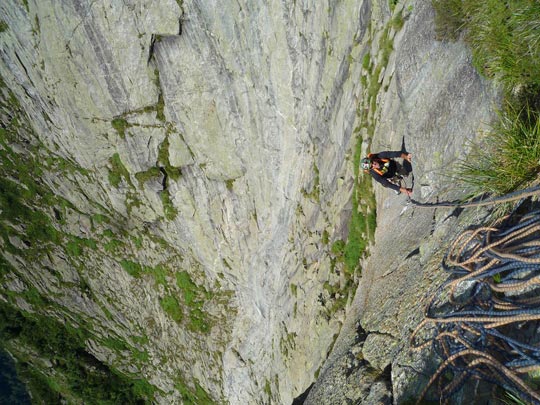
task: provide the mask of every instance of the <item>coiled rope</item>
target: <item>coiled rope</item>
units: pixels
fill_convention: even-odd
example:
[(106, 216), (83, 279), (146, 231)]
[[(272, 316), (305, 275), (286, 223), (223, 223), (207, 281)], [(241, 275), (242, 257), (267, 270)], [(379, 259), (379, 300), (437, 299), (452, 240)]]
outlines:
[[(534, 337), (540, 322), (540, 211), (526, 214), (516, 223), (512, 223), (510, 218), (504, 219), (499, 226), (480, 228), (463, 232), (452, 244), (442, 264), (443, 269), (450, 273), (450, 279), (437, 290), (426, 309), (425, 318), (411, 335), (411, 346), (413, 350), (421, 350), (430, 346), (442, 360), (440, 365), (421, 394), (418, 404), (424, 399), (433, 385), (439, 385), (439, 401), (446, 401), (463, 387), (469, 379), (481, 380), (498, 386), (531, 404), (540, 404), (540, 391), (532, 386), (528, 373), (540, 370), (540, 338), (531, 344), (526, 336), (528, 331)], [(418, 337), (422, 330), (423, 340)]]

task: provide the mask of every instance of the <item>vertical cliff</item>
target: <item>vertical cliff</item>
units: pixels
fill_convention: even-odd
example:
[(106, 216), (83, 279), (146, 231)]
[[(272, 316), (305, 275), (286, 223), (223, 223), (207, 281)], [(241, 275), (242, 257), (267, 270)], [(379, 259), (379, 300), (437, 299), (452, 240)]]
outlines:
[[(489, 210), (482, 208), (421, 208), (410, 203), (404, 195), (396, 196), (393, 191), (375, 185), (377, 204), (377, 227), (374, 246), (370, 249), (370, 257), (364, 261), (361, 280), (341, 333), (317, 382), (309, 394), (306, 404), (333, 403), (376, 403), (389, 404), (414, 403), (437, 368), (434, 357), (411, 350), (409, 339), (412, 332), (423, 318), (425, 308), (431, 296), (449, 275), (441, 269), (441, 261), (453, 239), (465, 228), (485, 223)], [(399, 150), (402, 146), (413, 155), (412, 162), (413, 174), (404, 181), (409, 187), (414, 185), (413, 199), (422, 202), (452, 201), (467, 197), (456, 180), (457, 167), (467, 155), (472, 144), (481, 137), (495, 117), (495, 110), (500, 101), (500, 89), (492, 82), (480, 76), (473, 67), (470, 52), (463, 41), (439, 41), (435, 35), (434, 12), (429, 2), (419, 0), (402, 3), (393, 10), (381, 6), (380, 22), (391, 21), (401, 9), (404, 19), (403, 27), (392, 37), (393, 50), (379, 79), (382, 85), (378, 93), (372, 133), (372, 150)], [(385, 37), (375, 30), (372, 37), (378, 39), (372, 50), (375, 55)]]
[[(55, 336), (87, 360), (79, 369), (89, 373), (107, 369), (131, 387), (136, 396), (163, 403), (210, 400), (237, 403), (270, 402), (289, 403), (312, 383), (339, 329), (343, 312), (338, 305), (349, 292), (331, 293), (345, 284), (341, 265), (331, 256), (331, 242), (346, 238), (353, 178), (352, 151), (357, 139), (353, 134), (361, 90), (360, 78), (372, 3), (366, 0), (329, 2), (243, 1), (58, 1), (6, 0), (0, 6), (1, 144), (2, 164), (0, 296), (5, 308), (18, 309), (16, 320), (7, 309), (2, 312), (19, 329), (9, 330), (8, 351), (31, 366), (44, 383), (65, 398), (75, 399), (66, 360), (36, 350), (25, 330)], [(46, 349), (54, 352), (55, 343), (46, 343)]]
[(399, 149), (403, 144), (414, 154), (415, 198), (422, 200), (462, 196), (447, 174), (491, 117), (498, 90), (475, 73), (464, 44), (436, 41), (430, 3), (418, 0), (260, 1), (137, 0), (61, 1), (6, 0), (0, 4), (0, 250), (0, 334), (39, 398), (77, 403), (94, 399), (167, 403), (290, 403), (316, 380), (307, 403), (358, 401), (369, 403), (405, 400), (419, 390), (425, 359), (410, 357), (406, 339), (422, 314), (422, 298), (442, 280), (436, 264), (451, 235), (486, 214), (482, 211), (448, 212), (413, 209), (400, 197), (377, 187), (377, 231), (371, 259), (362, 263), (363, 270), (346, 267), (359, 255), (341, 241), (369, 237), (357, 229), (360, 204), (372, 205), (368, 181), (356, 179), (355, 159), (366, 150)]

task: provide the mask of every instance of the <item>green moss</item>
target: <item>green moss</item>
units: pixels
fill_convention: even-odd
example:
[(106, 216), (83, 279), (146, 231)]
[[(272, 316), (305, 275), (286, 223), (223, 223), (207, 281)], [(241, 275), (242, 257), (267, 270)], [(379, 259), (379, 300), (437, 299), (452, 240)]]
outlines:
[(198, 294), (198, 288), (196, 284), (192, 280), (190, 276), (187, 272), (180, 272), (176, 274), (177, 285), (183, 292), (184, 299), (185, 303), (189, 306), (193, 304), (195, 298)]
[(405, 23), (402, 13), (402, 11), (400, 11), (392, 18), (391, 23), (392, 28), (396, 31), (397, 31), (401, 30), (404, 25), (404, 21)]
[(314, 176), (313, 184), (312, 188), (310, 192), (308, 192), (304, 189), (302, 189), (302, 193), (305, 198), (309, 198), (317, 202), (319, 202), (320, 198), (320, 177), (319, 170), (316, 164), (314, 162), (313, 166)]
[(137, 249), (138, 247), (138, 249), (142, 248), (143, 244), (143, 238), (141, 237), (137, 237), (131, 236), (131, 238)]
[(169, 156), (169, 140), (167, 135), (164, 140), (160, 146), (158, 153), (158, 165), (162, 165), (168, 177), (169, 177), (173, 180), (178, 180), (181, 176), (181, 169), (173, 167), (170, 163)]
[(174, 320), (179, 323), (183, 320), (183, 313), (177, 299), (172, 296), (166, 296), (160, 300), (160, 304), (163, 310)]
[(113, 239), (103, 244), (105, 251), (113, 253), (115, 253), (125, 246), (125, 243), (122, 241), (117, 239)]
[(142, 379), (137, 379), (132, 382), (132, 389), (135, 396), (142, 398), (148, 399), (153, 398), (156, 388), (147, 381)]
[(267, 379), (264, 387), (264, 391), (267, 395), (269, 399), (272, 397), (272, 394), (270, 382)]
[(44, 191), (36, 189), (38, 187), (24, 187), (12, 181), (5, 178), (0, 178), (0, 220), (15, 224), (19, 224), (24, 228), (24, 232), (20, 237), (30, 245), (35, 250), (44, 250), (49, 243), (58, 244), (62, 241), (62, 235), (57, 231), (48, 215), (37, 208), (30, 208), (29, 203), (39, 202), (39, 195)]
[(122, 260), (120, 263), (124, 270), (134, 277), (137, 278), (141, 277), (143, 270), (140, 264), (127, 260)]
[(176, 217), (178, 213), (176, 209), (172, 203), (168, 191), (163, 191), (160, 195), (163, 206), (165, 217), (166, 219), (170, 220), (174, 220)]
[(293, 284), (290, 285), (292, 295), (295, 297), (297, 296), (297, 291), (298, 289), (297, 285)]
[(111, 166), (109, 173), (109, 180), (112, 185), (117, 188), (122, 180), (123, 178), (128, 184), (132, 185), (130, 178), (129, 173), (123, 164), (118, 153), (116, 153), (110, 158), (109, 162)]
[(114, 232), (110, 229), (105, 229), (102, 234), (104, 236), (109, 238), (113, 238), (115, 236)]
[(9, 26), (8, 25), (5, 21), (1, 20), (0, 21), (0, 33), (2, 33), (8, 30)]
[(73, 235), (69, 236), (69, 240), (65, 246), (66, 253), (71, 257), (76, 257), (80, 256), (83, 252), (85, 248), (89, 248), (93, 250), (97, 250), (97, 244), (95, 240), (77, 237)]
[(147, 364), (149, 360), (149, 355), (147, 351), (141, 351), (134, 349), (132, 349), (132, 357), (140, 363), (143, 364)]
[(345, 246), (345, 242), (342, 240), (336, 240), (332, 245), (331, 250), (334, 255), (339, 256), (343, 255)]
[(175, 387), (179, 392), (182, 398), (182, 401), (187, 405), (210, 405), (215, 403), (211, 398), (207, 392), (202, 388), (198, 382), (195, 382), (195, 388), (193, 389), (189, 388), (183, 380), (184, 379), (179, 378), (175, 385)]
[[(139, 389), (137, 380), (131, 380), (117, 371), (110, 368), (87, 352), (84, 341), (89, 338), (88, 328), (81, 324), (75, 328), (51, 318), (42, 316), (37, 313), (24, 314), (19, 310), (0, 301), (0, 344), (17, 357), (17, 374), (26, 382), (34, 403), (89, 403), (104, 404), (121, 403), (125, 404), (150, 403), (154, 389), (144, 384), (144, 389)], [(52, 368), (37, 369), (38, 363), (27, 353), (38, 353), (41, 357), (52, 360)]]
[(206, 313), (202, 309), (197, 308), (190, 310), (189, 317), (190, 321), (188, 325), (189, 329), (194, 332), (207, 333), (210, 331), (210, 325), (208, 322)]
[(78, 243), (74, 241), (70, 241), (66, 244), (65, 249), (67, 253), (70, 257), (79, 257), (82, 252)]
[(46, 300), (41, 294), (35, 287), (29, 287), (29, 288), (21, 293), (21, 296), (30, 304), (34, 307), (37, 308), (41, 308), (45, 306)]
[(129, 351), (129, 346), (124, 341), (117, 338), (113, 338), (109, 337), (102, 340), (103, 345), (109, 348), (115, 352), (118, 353), (125, 351)]
[(152, 179), (158, 178), (161, 174), (159, 167), (153, 167), (144, 172), (139, 172), (135, 174), (135, 176), (141, 185), (148, 181)]
[(116, 118), (111, 121), (111, 123), (112, 127), (116, 130), (119, 136), (123, 139), (125, 139), (125, 136), (126, 130), (129, 126), (129, 123), (123, 118)]
[(141, 344), (139, 345), (144, 345), (148, 344), (150, 340), (149, 340), (148, 336), (144, 335), (145, 336), (132, 336), (133, 341), (136, 343)]
[(229, 191), (232, 191), (233, 189), (234, 183), (234, 179), (230, 179), (226, 180), (226, 186)]
[(327, 245), (329, 243), (330, 237), (329, 232), (325, 229), (322, 234), (322, 236), (321, 240), (324, 245)]
[(168, 273), (167, 269), (163, 266), (161, 265), (157, 265), (159, 266), (151, 267), (145, 267), (145, 272), (152, 275), (154, 278), (157, 284), (160, 284), (166, 286), (167, 284), (166, 277)]
[(189, 311), (189, 317), (190, 323), (188, 324), (188, 328), (193, 331), (204, 333), (210, 332), (210, 325), (206, 314), (202, 309), (205, 299), (210, 297), (204, 288), (198, 287), (192, 280), (187, 272), (181, 272), (176, 274), (177, 284), (183, 293), (183, 301)]
[(92, 221), (96, 223), (96, 224), (109, 223), (110, 223), (110, 219), (105, 215), (100, 214), (96, 214), (92, 216)]

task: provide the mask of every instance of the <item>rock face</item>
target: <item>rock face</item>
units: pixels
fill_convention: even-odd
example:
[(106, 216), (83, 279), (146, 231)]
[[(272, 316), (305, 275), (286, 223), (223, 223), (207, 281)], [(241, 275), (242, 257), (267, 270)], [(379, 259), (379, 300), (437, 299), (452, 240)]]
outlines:
[[(99, 2), (8, 0), (0, 4), (2, 22), (0, 32), (2, 190), (0, 300), (28, 315), (49, 317), (82, 332), (86, 352), (128, 377), (144, 381), (148, 397), (159, 404), (208, 400), (232, 403), (290, 403), (315, 381), (346, 315), (326, 286), (342, 286), (342, 263), (335, 263), (330, 245), (347, 235), (354, 176), (353, 150), (369, 124), (375, 129), (372, 149), (400, 148), (403, 135), (415, 158), (416, 187), (425, 199), (447, 192), (441, 170), (453, 162), (486, 119), (496, 93), (474, 73), (463, 45), (435, 42), (431, 8), (422, 1), (407, 1), (391, 11), (387, 0), (295, 1), (103, 1)], [(419, 312), (418, 293), (430, 288), (429, 262), (440, 244), (464, 222), (443, 213), (403, 208), (402, 199), (377, 188), (379, 207), (377, 242), (334, 352), (320, 374), (323, 387), (334, 359), (352, 372), (387, 369), (406, 386), (403, 340)], [(359, 389), (349, 378), (345, 395), (333, 390), (339, 404), (344, 397), (385, 402), (392, 398), (387, 374), (373, 375)], [(51, 365), (32, 364), (52, 377)], [(369, 83), (363, 61), (372, 58)], [(307, 400), (316, 404), (317, 385)], [(6, 348), (17, 356), (16, 344)]]
[[(370, 8), (369, 1), (312, 2), (194, 1), (30, 1), (9, 0), (1, 4), (2, 150), (3, 190), (11, 193), (2, 206), (2, 300), (26, 313), (50, 317), (85, 332), (84, 346), (97, 360), (150, 385), (154, 401), (169, 403), (196, 396), (200, 388), (213, 400), (234, 403), (272, 402), (289, 403), (309, 386), (325, 358), (340, 325), (338, 313), (328, 310), (332, 300), (323, 285), (340, 285), (339, 274), (331, 264), (330, 244), (320, 239), (324, 231), (331, 241), (346, 234), (352, 180), (351, 151), (357, 139), (352, 135), (360, 89), (361, 54)], [(12, 203), (26, 208), (16, 215)], [(30, 232), (40, 226), (46, 233)]]
[[(469, 225), (482, 223), (488, 212), (473, 207), (463, 210), (420, 208), (407, 204), (406, 196), (397, 196), (390, 190), (376, 186), (377, 208), (377, 227), (375, 243), (365, 263), (356, 296), (347, 315), (347, 320), (333, 350), (307, 400), (307, 404), (328, 403), (406, 403), (417, 398), (434, 370), (430, 360), (409, 349), (409, 337), (424, 315), (424, 309), (431, 295), (447, 276), (440, 267), (441, 260), (453, 238)], [(382, 81), (387, 83), (387, 92), (379, 93), (378, 116), (371, 150), (400, 150), (402, 143), (413, 156), (413, 179), (405, 180), (410, 187), (414, 181), (414, 199), (424, 202), (451, 201), (464, 196), (464, 191), (455, 187), (452, 176), (458, 162), (466, 154), (470, 144), (494, 117), (493, 106), (497, 104), (499, 95), (497, 87), (478, 76), (471, 64), (470, 55), (464, 44), (435, 41), (432, 7), (427, 2), (413, 1), (404, 5), (404, 10), (413, 10), (407, 15), (403, 28), (395, 35), (393, 52)], [(360, 375), (355, 389), (326, 392), (325, 387), (354, 373)], [(375, 402), (370, 399), (371, 391), (387, 383)]]

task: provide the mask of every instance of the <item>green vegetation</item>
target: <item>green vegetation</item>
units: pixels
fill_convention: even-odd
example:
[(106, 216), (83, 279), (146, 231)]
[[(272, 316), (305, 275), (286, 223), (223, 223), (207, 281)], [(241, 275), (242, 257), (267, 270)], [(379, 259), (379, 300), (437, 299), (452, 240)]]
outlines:
[(432, 0), (436, 13), (437, 32), (441, 38), (453, 39), (462, 36), (471, 48), (473, 55), (473, 63), (479, 72), (501, 84), (505, 92), (505, 100), (497, 122), (493, 124), (490, 132), (481, 144), (473, 145), (471, 152), (459, 168), (457, 176), (473, 197), (487, 193), (502, 194), (537, 183), (540, 166), (539, 116), (540, 110), (540, 3), (527, 0), (506, 1), (502, 0), (472, 0), (467, 2), (458, 0)]
[(319, 169), (315, 163), (313, 165), (314, 176), (314, 180), (313, 185), (310, 192), (304, 189), (301, 190), (302, 194), (305, 198), (313, 199), (316, 203), (320, 201), (320, 176)]
[(112, 185), (117, 188), (122, 180), (123, 178), (128, 184), (132, 185), (130, 178), (129, 173), (123, 164), (118, 153), (116, 153), (110, 158), (109, 162), (112, 168), (109, 171), (109, 180)]
[(93, 250), (97, 250), (97, 244), (95, 240), (91, 239), (82, 238), (70, 235), (69, 240), (65, 248), (70, 257), (75, 257), (80, 256), (83, 252), (86, 247)]
[[(363, 96), (357, 108), (357, 113), (360, 125), (353, 131), (357, 138), (352, 161), (356, 182), (355, 180), (352, 196), (352, 211), (347, 240), (335, 240), (330, 247), (333, 254), (332, 264), (334, 268), (336, 263), (343, 263), (345, 274), (345, 285), (340, 288), (329, 285), (325, 286), (333, 302), (331, 311), (335, 311), (345, 304), (348, 298), (348, 291), (354, 289), (353, 275), (360, 270), (359, 263), (361, 258), (366, 255), (369, 243), (373, 240), (376, 224), (376, 203), (371, 183), (371, 177), (361, 173), (359, 167), (363, 152), (362, 147), (364, 143), (370, 143), (375, 127), (377, 107), (377, 98), (382, 88), (382, 84), (379, 79), (382, 71), (386, 68), (393, 50), (393, 39), (390, 34), (391, 29), (398, 31), (405, 25), (401, 10), (391, 18), (383, 29), (379, 41), (379, 53), (375, 56), (368, 52), (364, 54), (361, 61), (363, 70), (360, 80), (363, 86)], [(389, 4), (393, 10), (398, 1), (390, 0)], [(329, 238), (323, 234), (323, 243), (329, 243)], [(370, 42), (375, 34), (370, 26)]]
[(481, 73), (500, 82), (509, 90), (523, 86), (527, 87), (526, 91), (530, 90), (537, 94), (540, 84), (540, 2), (525, 0), (472, 0), (468, 1), (450, 0), (433, 0), (433, 5), (437, 12), (437, 29), (442, 34), (448, 34), (453, 39), (462, 33), (473, 52), (473, 62)]
[(119, 136), (123, 139), (125, 139), (125, 134), (126, 130), (129, 126), (128, 122), (123, 118), (114, 118), (111, 123), (112, 127), (116, 130)]
[(466, 183), (474, 196), (486, 192), (497, 194), (504, 194), (514, 190), (526, 187), (536, 180), (540, 171), (540, 115), (529, 108), (517, 112), (512, 106), (508, 106), (499, 113), (499, 120), (494, 126), (485, 143), (474, 147), (467, 160), (460, 165), (460, 179)]
[[(80, 324), (76, 329), (61, 323), (49, 317), (21, 312), (15, 308), (0, 302), (0, 341), (5, 348), (18, 356), (17, 368), (18, 374), (27, 385), (35, 403), (77, 403), (81, 401), (85, 403), (108, 403), (143, 404), (151, 402), (155, 389), (145, 380), (131, 380), (119, 372), (102, 363), (87, 351), (84, 342), (89, 336), (87, 330)], [(54, 365), (54, 372), (50, 368), (48, 373), (37, 370), (34, 363), (41, 360), (27, 353), (38, 352), (40, 357), (50, 360)]]
[(176, 217), (178, 213), (176, 209), (172, 203), (168, 191), (162, 191), (160, 195), (163, 206), (165, 217), (169, 220), (174, 220)]
[[(159, 91), (158, 101), (155, 106), (156, 112), (156, 118), (162, 122), (166, 122), (166, 118), (164, 112), (164, 100), (163, 95), (161, 89), (160, 77), (159, 70), (155, 68), (154, 73), (154, 80), (155, 84)], [(161, 37), (157, 35), (156, 36), (156, 41), (160, 41)]]
[(175, 297), (171, 296), (166, 296), (160, 300), (160, 304), (164, 311), (174, 320), (179, 323), (183, 321), (183, 313), (178, 301)]
[(160, 285), (166, 286), (167, 284), (166, 277), (168, 273), (167, 269), (163, 266), (162, 265), (158, 265), (154, 267), (151, 267), (145, 266), (144, 271), (145, 269), (145, 272), (152, 275), (157, 284), (162, 284)]
[(0, 21), (0, 33), (7, 31), (9, 27), (7, 23), (5, 21), (1, 20)]
[(191, 389), (186, 385), (182, 379), (178, 379), (180, 380), (175, 384), (175, 388), (178, 390), (181, 395), (184, 404), (189, 405), (210, 405), (216, 403), (211, 398), (207, 392), (202, 388), (198, 382), (195, 382), (195, 390)]
[(294, 284), (290, 284), (291, 292), (294, 297), (296, 297), (297, 296), (298, 286)]
[(139, 184), (143, 184), (148, 181), (152, 179), (158, 178), (161, 174), (159, 167), (151, 167), (151, 168), (144, 172), (139, 172), (135, 174), (136, 179), (139, 181)]
[(188, 328), (192, 331), (206, 333), (210, 331), (210, 325), (206, 314), (202, 308), (205, 300), (211, 298), (211, 294), (207, 292), (204, 288), (197, 286), (192, 280), (187, 272), (180, 272), (176, 274), (177, 286), (182, 290), (184, 302), (189, 311), (189, 321)]
[(164, 140), (160, 146), (158, 153), (158, 164), (163, 165), (167, 176), (174, 180), (178, 180), (181, 175), (181, 169), (173, 167), (170, 163), (169, 156), (169, 140), (167, 136)]
[(133, 262), (128, 260), (122, 260), (120, 263), (124, 270), (134, 277), (137, 278), (141, 277), (143, 270), (142, 266), (138, 263)]

